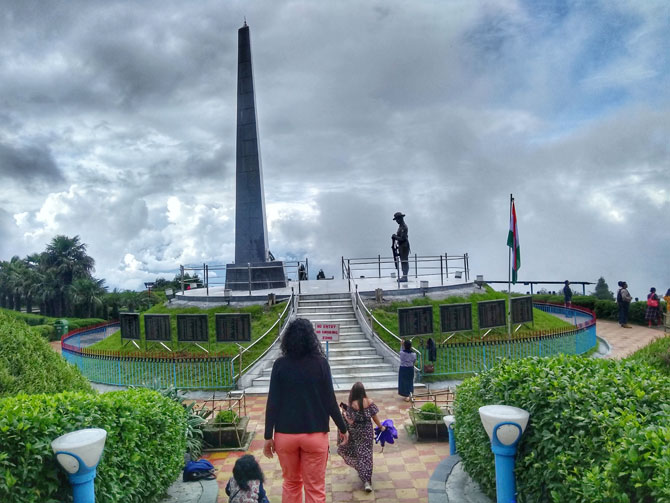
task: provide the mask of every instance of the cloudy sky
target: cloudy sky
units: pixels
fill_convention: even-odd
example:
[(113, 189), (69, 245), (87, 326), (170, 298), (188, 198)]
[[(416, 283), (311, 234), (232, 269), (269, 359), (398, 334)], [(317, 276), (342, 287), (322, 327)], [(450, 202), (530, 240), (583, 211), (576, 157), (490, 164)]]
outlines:
[(521, 280), (595, 281), (603, 275), (613, 290), (618, 279), (627, 279), (634, 296), (643, 296), (651, 285), (665, 292), (670, 283), (670, 5), (666, 0), (596, 1), (298, 1), (18, 1), (1, 0), (0, 8), (0, 260), (42, 250), (56, 234), (79, 235), (96, 261), (95, 275), (112, 287), (137, 289), (158, 276), (173, 277), (181, 264), (224, 264), (234, 260), (234, 234), (237, 31), (246, 17), (251, 33), (270, 248), (277, 259), (309, 259), (313, 273), (320, 267), (338, 277), (340, 257), (389, 256), (394, 211), (406, 212), (412, 250), (420, 255), (469, 253), (472, 273), (491, 279), (507, 279), (509, 196), (515, 194), (522, 253)]

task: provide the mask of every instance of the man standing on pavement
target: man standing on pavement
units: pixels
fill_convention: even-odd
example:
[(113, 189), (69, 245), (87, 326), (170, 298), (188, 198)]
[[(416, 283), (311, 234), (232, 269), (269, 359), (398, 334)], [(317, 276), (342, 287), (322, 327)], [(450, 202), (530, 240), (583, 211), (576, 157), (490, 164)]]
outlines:
[(397, 244), (402, 270), (402, 276), (399, 280), (399, 282), (407, 282), (407, 276), (409, 269), (409, 265), (408, 261), (410, 250), (410, 245), (408, 239), (408, 227), (404, 221), (405, 215), (400, 212), (396, 212), (394, 215), (393, 220), (397, 222), (399, 226), (395, 234), (392, 235), (392, 239), (394, 246)]
[(619, 310), (619, 322), (622, 328), (632, 328), (632, 326), (627, 323), (628, 318), (629, 308), (632, 298), (628, 290), (628, 284), (624, 281), (619, 281), (618, 284), (620, 288), (617, 294), (617, 302)]
[(567, 280), (565, 280), (565, 285), (563, 289), (564, 299), (564, 304), (566, 308), (572, 307), (571, 306), (571, 301), (573, 293), (570, 287), (570, 282)]

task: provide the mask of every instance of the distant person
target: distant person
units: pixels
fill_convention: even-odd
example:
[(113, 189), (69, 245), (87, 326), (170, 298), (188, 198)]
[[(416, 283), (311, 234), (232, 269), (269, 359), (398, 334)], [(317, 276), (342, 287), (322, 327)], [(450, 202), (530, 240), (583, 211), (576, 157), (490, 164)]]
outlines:
[(666, 304), (666, 310), (669, 314), (670, 312), (670, 288), (669, 288), (666, 293), (664, 297), (664, 300)]
[(566, 308), (572, 307), (571, 306), (571, 302), (573, 294), (573, 293), (570, 287), (570, 283), (567, 279), (565, 282), (565, 286), (563, 287), (564, 303)]
[(349, 423), (349, 443), (338, 445), (337, 451), (347, 464), (356, 470), (366, 492), (372, 492), (373, 450), (374, 431), (372, 424), (372, 420), (382, 432), (387, 428), (381, 424), (377, 415), (380, 409), (367, 397), (364, 385), (360, 382), (356, 382), (351, 388), (347, 404), (341, 403), (344, 418)]
[(648, 322), (648, 327), (651, 328), (653, 322), (654, 326), (658, 325), (659, 319), (661, 315), (660, 308), (660, 300), (656, 292), (655, 287), (652, 287), (649, 294), (647, 296), (647, 306), (645, 314), (645, 318)]
[(264, 477), (261, 467), (252, 455), (242, 455), (236, 462), (233, 469), (233, 475), (229, 480), (226, 486), (225, 491), (229, 498), (229, 503), (269, 503), (266, 493), (263, 487)]
[(277, 453), (283, 474), (282, 503), (302, 503), (304, 487), (305, 503), (322, 503), (326, 501), (325, 476), (329, 447), (328, 435), (330, 417), (337, 424), (341, 444), (346, 444), (349, 438), (346, 423), (342, 417), (334, 394), (331, 371), (311, 322), (307, 319), (297, 318), (289, 324), (281, 341), (282, 356), (275, 361), (272, 368), (265, 418), (265, 441), (263, 452), (266, 457), (271, 458)]
[(392, 247), (397, 250), (402, 270), (402, 275), (399, 279), (399, 282), (407, 282), (407, 277), (409, 270), (409, 261), (410, 245), (408, 239), (408, 227), (404, 220), (405, 214), (400, 212), (396, 212), (393, 217), (393, 220), (397, 222), (399, 226), (397, 231), (392, 236)]
[(401, 349), (399, 353), (400, 362), (398, 380), (398, 395), (405, 397), (405, 401), (409, 402), (414, 390), (413, 382), (414, 380), (414, 365), (417, 358), (415, 353), (412, 349), (412, 344), (410, 340), (404, 340), (401, 345)]
[(317, 280), (325, 280), (325, 274), (323, 270), (324, 269), (320, 269), (316, 277)]
[(302, 264), (299, 266), (298, 273), (299, 279), (300, 281), (305, 280), (307, 280), (307, 273), (304, 264)]
[(619, 315), (619, 322), (622, 328), (632, 328), (632, 326), (627, 323), (630, 304), (632, 300), (632, 298), (628, 290), (628, 284), (624, 281), (619, 281), (618, 283), (619, 289), (617, 293), (617, 300)]

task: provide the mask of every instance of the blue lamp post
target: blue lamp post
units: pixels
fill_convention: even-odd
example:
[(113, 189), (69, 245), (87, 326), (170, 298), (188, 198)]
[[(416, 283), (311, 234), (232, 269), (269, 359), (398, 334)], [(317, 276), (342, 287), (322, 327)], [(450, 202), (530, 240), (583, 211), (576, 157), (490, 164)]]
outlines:
[(518, 443), (528, 423), (529, 413), (521, 408), (503, 405), (487, 405), (479, 408), (480, 418), (491, 441), (491, 448), (495, 456), (496, 483), (497, 503), (516, 503), (516, 487), (514, 473), (515, 457)]
[(51, 445), (58, 461), (68, 474), (70, 482), (73, 487), (74, 503), (95, 503), (94, 482), (96, 474), (96, 468), (100, 460), (103, 451), (107, 433), (104, 429), (96, 428), (88, 428), (68, 433), (59, 437), (52, 441)]
[(456, 455), (456, 445), (454, 432), (453, 425), (455, 421), (455, 417), (452, 415), (443, 416), (443, 420), (447, 428), (449, 441), (449, 452), (450, 456)]

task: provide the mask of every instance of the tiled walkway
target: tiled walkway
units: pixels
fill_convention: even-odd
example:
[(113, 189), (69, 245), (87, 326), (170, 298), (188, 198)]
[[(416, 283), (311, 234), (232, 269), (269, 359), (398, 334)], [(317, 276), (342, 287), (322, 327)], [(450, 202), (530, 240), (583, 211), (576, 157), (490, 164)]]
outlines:
[[(380, 409), (379, 419), (392, 419), (399, 430), (399, 438), (394, 445), (387, 444), (382, 454), (380, 446), (376, 445), (374, 451), (373, 493), (365, 493), (356, 472), (345, 464), (335, 451), (335, 427), (331, 424), (331, 453), (326, 474), (327, 502), (385, 501), (390, 503), (405, 501), (428, 502), (427, 490), (428, 480), (438, 463), (448, 455), (448, 442), (413, 442), (402, 427), (409, 419), (406, 411), (410, 407), (393, 391), (375, 391), (368, 394)], [(250, 417), (249, 430), (257, 432), (248, 452), (260, 460), (266, 479), (265, 485), (270, 502), (281, 502), (281, 469), (276, 456), (272, 459), (265, 458), (262, 454), (266, 396), (248, 396), (247, 401), (247, 410)], [(245, 452), (226, 452), (222, 453), (211, 453), (204, 455), (218, 468), (218, 480), (220, 487), (219, 502), (228, 502), (224, 489), (235, 462)], [(347, 400), (347, 393), (337, 393), (338, 402)]]

